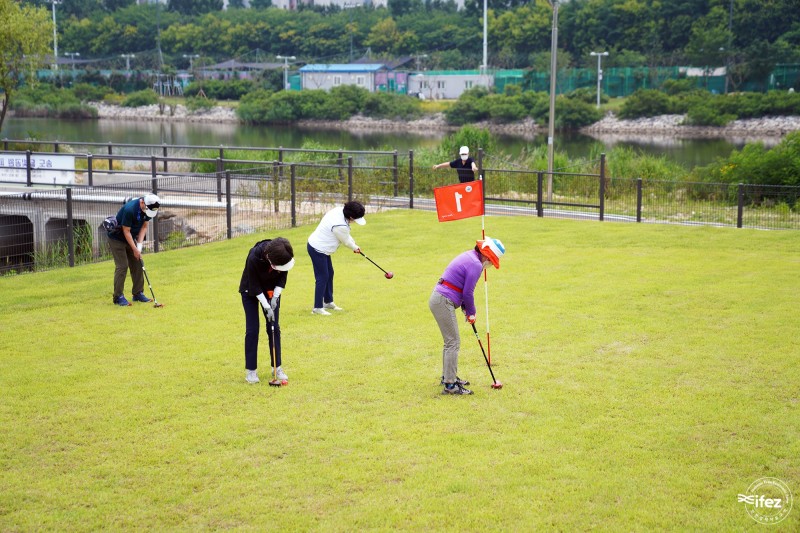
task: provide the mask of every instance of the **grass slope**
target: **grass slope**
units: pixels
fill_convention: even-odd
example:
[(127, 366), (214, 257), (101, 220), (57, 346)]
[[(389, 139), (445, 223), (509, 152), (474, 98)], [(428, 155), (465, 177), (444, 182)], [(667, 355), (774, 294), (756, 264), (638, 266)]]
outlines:
[[(447, 263), (481, 236), (479, 219), (439, 224), (432, 213), (400, 211), (370, 216), (368, 225), (352, 231), (366, 254), (396, 275), (391, 282), (363, 258), (341, 249), (334, 257), (337, 303), (346, 310), (331, 317), (311, 316), (313, 275), (304, 245), (311, 226), (283, 232), (294, 244), (297, 257), (283, 300), (284, 364), (292, 383), (282, 389), (244, 383), (243, 314), (237, 288), (246, 253), (259, 236), (147, 256), (148, 271), (162, 310), (141, 303), (125, 310), (111, 306), (112, 262), (0, 279), (0, 530), (185, 529), (217, 528), (315, 530), (394, 529), (431, 530), (618, 530), (691, 529), (728, 531), (760, 528), (736, 499), (758, 477), (777, 476), (800, 494), (800, 388), (798, 295), (800, 291), (800, 233), (615, 224), (524, 218), (487, 218), (487, 234), (502, 239), (508, 250), (500, 271), (490, 271), (492, 355), (503, 389), (495, 392), (472, 331), (463, 324), (459, 375), (473, 381), (474, 397), (440, 397), (441, 338), (426, 304), (432, 287)], [(773, 531), (800, 529), (799, 508)], [(478, 285), (478, 324), (484, 329), (483, 286)], [(262, 336), (262, 377), (268, 367), (266, 339)]]

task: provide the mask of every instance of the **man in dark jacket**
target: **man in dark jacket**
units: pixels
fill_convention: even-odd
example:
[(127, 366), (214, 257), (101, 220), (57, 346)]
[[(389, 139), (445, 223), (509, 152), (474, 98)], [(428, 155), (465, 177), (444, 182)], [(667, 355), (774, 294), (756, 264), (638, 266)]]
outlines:
[(245, 346), (246, 379), (247, 383), (258, 383), (258, 345), (260, 330), (260, 306), (269, 321), (267, 332), (271, 354), (274, 346), (275, 366), (272, 370), (277, 374), (277, 380), (288, 381), (288, 377), (281, 366), (281, 332), (279, 324), (280, 296), (286, 285), (289, 270), (294, 266), (293, 248), (287, 239), (280, 237), (272, 240), (268, 239), (256, 243), (248, 253), (239, 288), (246, 319)]
[(130, 270), (132, 282), (132, 300), (140, 302), (152, 302), (143, 292), (144, 280), (141, 258), (141, 252), (149, 221), (156, 217), (160, 204), (159, 197), (154, 194), (149, 194), (126, 202), (116, 215), (119, 229), (107, 233), (109, 245), (115, 264), (113, 303), (122, 306), (127, 306), (131, 305), (124, 295), (124, 284), (128, 269)]

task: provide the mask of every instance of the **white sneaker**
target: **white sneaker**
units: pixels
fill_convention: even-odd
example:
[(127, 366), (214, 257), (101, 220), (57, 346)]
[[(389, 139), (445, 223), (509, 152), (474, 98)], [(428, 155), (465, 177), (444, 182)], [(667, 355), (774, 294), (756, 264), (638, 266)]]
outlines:
[(246, 380), (247, 382), (252, 384), (259, 383), (260, 381), (258, 377), (257, 372), (256, 370), (247, 370), (246, 373)]
[(344, 309), (340, 307), (338, 307), (334, 302), (330, 302), (328, 303), (324, 303), (323, 308), (326, 309), (338, 311), (342, 311)]
[(313, 309), (312, 310), (312, 314), (325, 315), (329, 315), (332, 313), (330, 313), (326, 310), (323, 308), (315, 308)]
[[(276, 376), (278, 380), (283, 381), (288, 381), (288, 377), (280, 365), (277, 369), (277, 371)], [(275, 373), (272, 374), (275, 375)]]

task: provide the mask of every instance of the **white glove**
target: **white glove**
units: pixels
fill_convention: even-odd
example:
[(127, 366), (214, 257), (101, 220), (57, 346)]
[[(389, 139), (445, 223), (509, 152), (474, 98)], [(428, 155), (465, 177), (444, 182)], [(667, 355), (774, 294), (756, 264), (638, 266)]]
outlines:
[(142, 252), (143, 247), (143, 243), (142, 242), (138, 242), (136, 245), (137, 248), (139, 252)]
[(282, 287), (275, 287), (274, 291), (273, 292), (273, 296), (270, 301), (270, 306), (272, 310), (276, 309), (278, 304), (278, 300), (283, 289)]
[(264, 293), (259, 293), (256, 297), (259, 301), (269, 321), (274, 320), (274, 313)]

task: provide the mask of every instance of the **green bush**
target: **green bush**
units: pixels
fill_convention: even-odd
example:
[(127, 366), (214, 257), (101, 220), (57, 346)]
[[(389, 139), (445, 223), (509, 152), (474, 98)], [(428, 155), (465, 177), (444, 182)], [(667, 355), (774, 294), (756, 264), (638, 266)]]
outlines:
[(415, 118), (421, 115), (421, 104), (419, 99), (403, 95), (387, 93), (370, 93), (364, 102), (363, 109), (363, 114), (370, 117), (400, 120), (405, 120)]
[(719, 159), (712, 164), (704, 167), (697, 167), (692, 171), (691, 180), (718, 183), (744, 183), (770, 185), (800, 186), (800, 130), (788, 134), (776, 147), (767, 150), (762, 143), (747, 144), (741, 151), (735, 151), (726, 159)]
[(209, 98), (217, 100), (239, 100), (247, 94), (258, 89), (256, 83), (250, 80), (240, 80), (210, 80), (196, 81), (189, 84), (184, 91), (184, 96), (198, 96), (201, 89), (205, 95)]
[(662, 88), (666, 94), (672, 96), (692, 92), (696, 90), (696, 83), (694, 79), (684, 78), (680, 79), (670, 79), (663, 81)]
[(556, 99), (555, 106), (555, 126), (560, 129), (577, 129), (599, 121), (602, 117), (602, 112), (596, 108), (595, 104), (590, 104), (576, 98), (569, 98), (564, 96), (560, 96)]
[(367, 89), (353, 85), (341, 85), (331, 89), (329, 93), (331, 105), (336, 107), (339, 113), (343, 113), (345, 118), (362, 112), (366, 101), (370, 93)]
[(490, 115), (485, 98), (490, 93), (483, 87), (475, 87), (464, 92), (455, 103), (444, 112), (446, 120), (449, 124), (458, 125), (462, 125), (489, 119)]
[(193, 113), (199, 111), (206, 111), (212, 108), (216, 105), (216, 101), (212, 99), (200, 97), (187, 97), (185, 103), (186, 107), (189, 111)]
[(620, 109), (619, 117), (623, 119), (635, 119), (635, 118), (656, 116), (671, 113), (670, 98), (665, 94), (659, 91), (651, 89), (640, 89), (627, 98)]
[(441, 143), (439, 157), (449, 160), (455, 157), (461, 146), (468, 146), (472, 157), (477, 159), (477, 153), (479, 148), (483, 149), (485, 153), (494, 153), (497, 149), (497, 139), (489, 130), (472, 126), (464, 126), (454, 133), (446, 137)]
[(122, 101), (121, 105), (124, 107), (138, 107), (157, 104), (158, 102), (158, 96), (152, 89), (145, 89), (147, 90), (138, 91), (130, 94)]
[(106, 96), (115, 92), (110, 87), (93, 85), (88, 83), (78, 83), (72, 89), (72, 91), (79, 100), (83, 102), (92, 101), (92, 102), (103, 101)]
[(527, 115), (527, 110), (520, 102), (518, 97), (512, 97), (494, 94), (496, 95), (489, 95), (485, 98), (484, 103), (488, 111), (489, 117), (492, 121), (503, 123), (518, 121), (524, 119)]
[(270, 98), (273, 93), (270, 91), (260, 89), (243, 96), (236, 111), (237, 116), (245, 122), (252, 123), (261, 123), (265, 122), (264, 117), (265, 111), (269, 105)]

